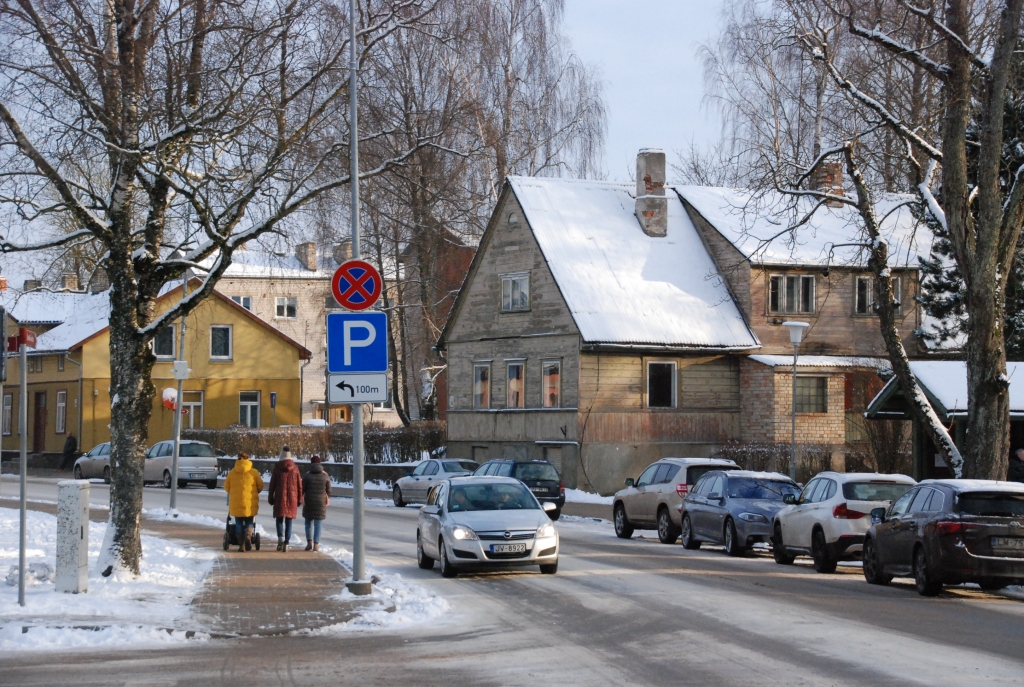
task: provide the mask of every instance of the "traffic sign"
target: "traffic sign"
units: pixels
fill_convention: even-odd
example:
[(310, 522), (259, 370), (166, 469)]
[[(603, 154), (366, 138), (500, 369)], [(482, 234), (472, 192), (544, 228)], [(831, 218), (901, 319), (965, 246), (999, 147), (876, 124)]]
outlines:
[(345, 374), (330, 374), (328, 382), (329, 396), (329, 403), (334, 404), (366, 403), (375, 402), (386, 402), (388, 398), (388, 378), (386, 373), (349, 373)]
[(367, 312), (365, 313), (331, 313), (327, 315), (327, 347), (328, 357), (327, 364), (329, 373), (388, 372), (388, 324), (386, 312)]
[(380, 274), (376, 268), (363, 260), (348, 260), (336, 270), (331, 283), (333, 295), (338, 304), (350, 310), (361, 311), (371, 307), (380, 297), (383, 284)]

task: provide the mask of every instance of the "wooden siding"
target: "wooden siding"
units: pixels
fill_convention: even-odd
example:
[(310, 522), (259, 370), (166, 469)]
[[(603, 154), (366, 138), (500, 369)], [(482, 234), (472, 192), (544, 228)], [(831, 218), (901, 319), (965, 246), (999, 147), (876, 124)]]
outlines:
[(722, 443), (738, 439), (740, 412), (736, 411), (692, 412), (654, 411), (634, 413), (618, 412), (580, 412), (579, 417), (579, 434), (587, 444), (608, 442), (632, 444), (667, 443)]
[[(580, 409), (615, 409), (623, 411), (644, 411), (646, 407), (646, 362), (651, 361), (669, 361), (677, 364), (677, 411), (692, 410), (739, 410), (739, 363), (734, 357), (679, 357), (601, 354), (583, 354), (580, 359)], [(659, 410), (655, 412), (673, 412), (670, 410)]]
[(509, 441), (534, 443), (538, 441), (576, 441), (576, 412), (572, 410), (496, 411), (450, 411), (447, 422), (448, 441), (470, 441), (483, 443)]

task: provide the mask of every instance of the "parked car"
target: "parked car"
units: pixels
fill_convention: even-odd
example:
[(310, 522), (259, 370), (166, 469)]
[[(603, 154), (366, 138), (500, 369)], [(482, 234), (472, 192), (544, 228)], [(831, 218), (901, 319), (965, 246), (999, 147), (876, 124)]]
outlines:
[(725, 553), (731, 556), (742, 556), (754, 543), (769, 542), (773, 533), (772, 524), (775, 514), (785, 506), (784, 497), (800, 495), (800, 487), (787, 476), (777, 473), (739, 470), (717, 471), (705, 473), (689, 492), (679, 507), (681, 518), (681, 541), (686, 549), (698, 549), (703, 542), (725, 545)]
[[(218, 472), (217, 453), (209, 443), (192, 440), (181, 440), (179, 446), (179, 454), (177, 480), (179, 489), (192, 482), (200, 482), (210, 489), (216, 489)], [(148, 450), (144, 465), (144, 483), (162, 483), (164, 487), (170, 489), (172, 482), (173, 441), (163, 441), (155, 444)]]
[(74, 464), (73, 471), (75, 479), (86, 479), (102, 477), (105, 483), (110, 484), (110, 446), (108, 441), (95, 446), (87, 453), (79, 457)]
[(421, 507), (417, 531), (417, 559), (420, 569), (432, 569), (435, 561), (439, 561), (442, 577), (455, 577), (460, 567), (476, 566), (480, 567), (538, 565), (543, 574), (555, 574), (558, 568), (559, 540), (557, 530), (546, 513), (555, 508), (551, 502), (541, 504), (530, 490), (519, 480), (507, 477), (485, 477), (469, 476), (448, 478), (431, 487), (426, 506)]
[(613, 500), (613, 522), (617, 537), (629, 539), (636, 529), (657, 529), (660, 542), (668, 544), (674, 543), (680, 535), (681, 529), (679, 507), (691, 487), (706, 473), (713, 470), (731, 470), (740, 469), (732, 460), (704, 458), (664, 458), (648, 466), (636, 480), (629, 478), (625, 480), (625, 488), (615, 493)]
[(1013, 482), (944, 479), (924, 481), (900, 497), (887, 511), (880, 508), (871, 512), (875, 523), (868, 530), (864, 544), (864, 577), (871, 584), (888, 584), (894, 576), (913, 576), (918, 593), (925, 596), (935, 596), (945, 584), (977, 583), (982, 589), (995, 590), (1011, 584), (1024, 584), (1024, 484)]
[(496, 459), (486, 462), (473, 473), (478, 476), (497, 476), (512, 477), (524, 483), (542, 504), (553, 503), (556, 507), (548, 511), (551, 520), (558, 520), (565, 501), (565, 488), (557, 469), (546, 460), (526, 460)]
[(813, 558), (815, 570), (821, 573), (834, 572), (840, 559), (854, 558), (861, 553), (866, 533), (871, 524), (870, 512), (877, 508), (887, 508), (917, 483), (911, 477), (894, 474), (822, 472), (815, 476), (805, 487), (799, 497), (787, 496), (783, 499), (789, 505), (778, 512), (773, 522), (773, 551), (776, 563), (792, 564), (796, 555), (808, 555)]
[(474, 461), (466, 460), (429, 459), (421, 462), (412, 472), (397, 480), (393, 487), (393, 502), (398, 507), (403, 507), (408, 504), (425, 502), (430, 488), (438, 482), (453, 476), (472, 474), (480, 465)]

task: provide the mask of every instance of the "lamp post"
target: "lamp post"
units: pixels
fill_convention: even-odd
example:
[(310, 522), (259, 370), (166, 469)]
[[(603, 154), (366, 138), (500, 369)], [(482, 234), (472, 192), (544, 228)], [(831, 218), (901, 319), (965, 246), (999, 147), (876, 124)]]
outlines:
[(810, 325), (806, 322), (798, 321), (788, 321), (782, 324), (789, 329), (790, 341), (794, 348), (792, 379), (791, 418), (791, 451), (789, 471), (789, 477), (795, 481), (797, 465), (796, 458), (796, 405), (797, 383), (797, 364), (799, 348), (805, 331)]

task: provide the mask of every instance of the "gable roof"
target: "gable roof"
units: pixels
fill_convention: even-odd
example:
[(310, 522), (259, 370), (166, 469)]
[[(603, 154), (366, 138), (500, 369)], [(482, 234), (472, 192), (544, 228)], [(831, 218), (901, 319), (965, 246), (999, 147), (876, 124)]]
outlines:
[(9, 316), (22, 325), (49, 325), (62, 323), (80, 308), (82, 303), (87, 302), (91, 294), (77, 291), (46, 291), (42, 290), (23, 292), (19, 290), (12, 290), (2, 294), (0, 300), (6, 308)]
[[(966, 414), (968, 401), (966, 362), (962, 361), (910, 361), (911, 371), (935, 410), (942, 417)], [(895, 402), (894, 396), (901, 391), (897, 378), (893, 377), (868, 405), (866, 415), (870, 417), (892, 417), (902, 412), (904, 404)], [(1010, 380), (1009, 389), (1010, 413), (1016, 416), (1024, 415), (1024, 362), (1006, 362), (1007, 374)]]
[[(756, 196), (748, 190), (697, 186), (675, 186), (674, 190), (752, 263), (769, 265), (806, 265), (867, 266), (868, 252), (860, 244), (864, 243), (861, 219), (856, 209), (847, 205), (837, 208), (825, 206), (818, 209), (806, 224), (792, 232), (785, 231), (800, 219), (793, 211), (793, 198), (784, 194), (771, 192)], [(889, 243), (890, 265), (918, 267), (918, 256), (928, 257), (934, 237), (926, 224), (918, 222), (906, 203), (908, 197), (891, 195), (880, 200), (876, 206), (883, 233)], [(808, 212), (814, 205), (814, 201), (806, 199), (797, 202), (797, 212)]]
[(703, 349), (753, 349), (761, 344), (747, 327), (724, 282), (716, 276), (716, 267), (678, 197), (668, 194), (668, 231), (665, 237), (648, 237), (634, 216), (633, 184), (510, 176), (508, 180), (585, 343), (636, 347), (659, 346)]

